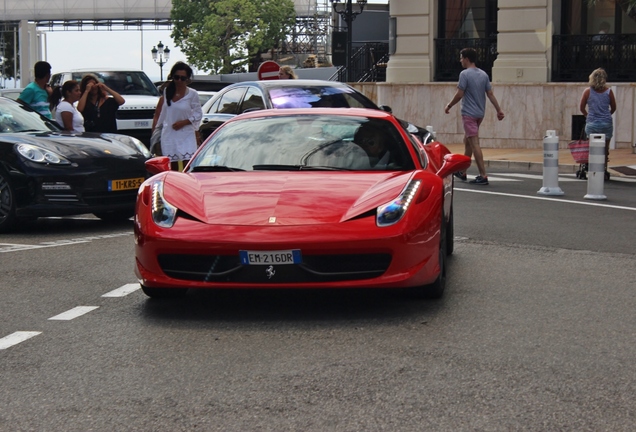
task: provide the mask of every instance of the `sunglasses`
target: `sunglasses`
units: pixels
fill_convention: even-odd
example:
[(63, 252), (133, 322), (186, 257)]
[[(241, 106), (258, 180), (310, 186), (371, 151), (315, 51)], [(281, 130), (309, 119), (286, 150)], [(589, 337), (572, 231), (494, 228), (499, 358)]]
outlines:
[(189, 79), (187, 76), (179, 75), (174, 75), (172, 80), (179, 81), (177, 80), (186, 81)]

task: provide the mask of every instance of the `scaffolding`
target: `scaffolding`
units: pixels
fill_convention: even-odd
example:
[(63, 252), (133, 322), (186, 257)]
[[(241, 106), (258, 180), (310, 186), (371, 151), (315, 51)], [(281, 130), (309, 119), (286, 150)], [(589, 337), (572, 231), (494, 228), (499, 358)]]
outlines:
[(327, 62), (327, 57), (330, 53), (330, 39), (332, 14), (330, 4), (328, 0), (294, 0), (296, 15), (296, 23), (291, 33), (284, 42), (280, 52), (281, 56), (289, 54), (295, 57), (296, 61), (303, 60), (312, 55), (315, 56), (318, 63), (323, 63)]

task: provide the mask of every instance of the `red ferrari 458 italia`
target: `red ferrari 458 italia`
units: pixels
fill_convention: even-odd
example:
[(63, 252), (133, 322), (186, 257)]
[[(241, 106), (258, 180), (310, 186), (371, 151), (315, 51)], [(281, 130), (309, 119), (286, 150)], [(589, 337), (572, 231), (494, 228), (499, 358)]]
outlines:
[(199, 149), (182, 173), (171, 171), (168, 157), (153, 158), (146, 163), (148, 170), (155, 175), (142, 184), (138, 194), (135, 217), (136, 273), (144, 292), (151, 297), (171, 297), (185, 294), (188, 288), (408, 288), (423, 297), (438, 298), (443, 294), (446, 278), (446, 258), (453, 250), (453, 172), (466, 170), (471, 163), (468, 157), (452, 153), (439, 142), (423, 145), (389, 113), (370, 109), (314, 108), (310, 109), (264, 110), (242, 114), (220, 126)]

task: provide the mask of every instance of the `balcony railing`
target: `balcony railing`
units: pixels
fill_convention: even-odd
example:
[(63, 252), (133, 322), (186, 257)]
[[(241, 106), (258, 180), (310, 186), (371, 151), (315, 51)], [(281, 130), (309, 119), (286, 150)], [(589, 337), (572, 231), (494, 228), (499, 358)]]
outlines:
[[(353, 43), (352, 46), (353, 55), (351, 59), (352, 76), (351, 82), (381, 82), (386, 81), (386, 64), (388, 61), (388, 51), (389, 47), (388, 43), (377, 42), (371, 42), (360, 44)], [(343, 82), (347, 81), (346, 67), (341, 67), (334, 77), (335, 80)]]
[(460, 51), (464, 48), (474, 48), (477, 53), (477, 60), (476, 65), (487, 73), (492, 80), (492, 70), (493, 64), (497, 56), (497, 40), (495, 36), (490, 38), (450, 39), (435, 39), (435, 81), (458, 81), (460, 73), (463, 69), (460, 62)]
[(602, 67), (606, 70), (609, 82), (631, 82), (636, 81), (636, 34), (616, 34), (612, 35), (553, 35), (553, 55), (552, 82), (587, 82), (590, 74), (596, 68)]

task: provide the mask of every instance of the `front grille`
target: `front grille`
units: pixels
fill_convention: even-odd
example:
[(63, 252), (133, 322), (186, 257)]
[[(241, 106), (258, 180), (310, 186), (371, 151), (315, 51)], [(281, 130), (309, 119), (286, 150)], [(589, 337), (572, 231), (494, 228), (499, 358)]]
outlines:
[(136, 110), (125, 110), (119, 109), (116, 115), (117, 119), (122, 120), (128, 120), (149, 119), (153, 119), (155, 111), (154, 109)]
[(391, 263), (391, 254), (317, 255), (311, 255), (303, 256), (303, 263), (296, 265), (278, 265), (273, 267), (274, 274), (268, 270), (268, 266), (253, 265), (247, 266), (242, 265), (238, 255), (201, 255), (163, 254), (158, 256), (158, 262), (164, 273), (170, 277), (176, 279), (192, 281), (228, 283), (255, 283), (262, 284), (329, 282), (371, 279), (383, 275)]
[(92, 191), (83, 193), (82, 196), (84, 202), (91, 207), (127, 205), (128, 204), (133, 208), (137, 195), (137, 190), (128, 190), (124, 191), (104, 192)]
[(72, 194), (67, 193), (47, 192), (43, 194), (45, 199), (50, 202), (79, 202), (79, 198), (78, 198), (77, 194), (71, 193)]

